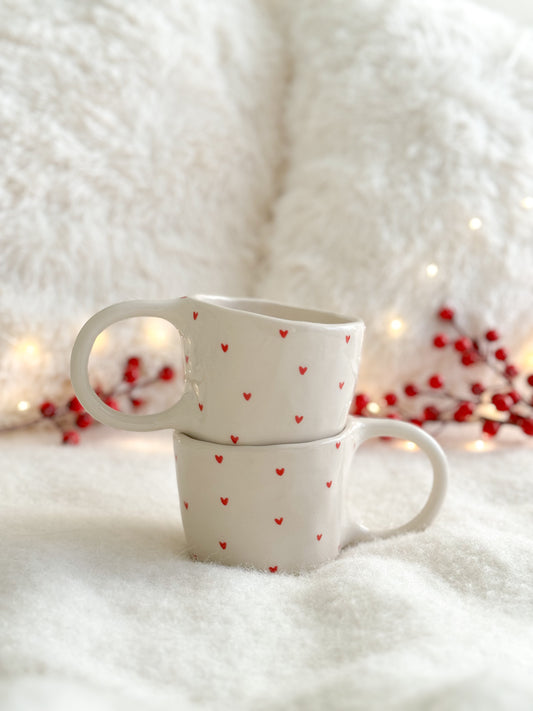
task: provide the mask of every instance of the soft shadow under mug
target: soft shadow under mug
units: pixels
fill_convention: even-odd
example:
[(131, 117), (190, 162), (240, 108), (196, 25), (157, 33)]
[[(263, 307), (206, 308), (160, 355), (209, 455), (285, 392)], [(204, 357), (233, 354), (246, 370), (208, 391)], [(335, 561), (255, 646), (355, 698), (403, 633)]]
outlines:
[[(265, 571), (294, 573), (316, 567), (336, 557), (345, 545), (423, 529), (435, 518), (443, 502), (447, 484), (447, 463), (441, 448), (433, 438), (416, 426), (388, 419), (366, 419), (349, 417), (345, 429), (336, 436), (312, 442), (280, 445), (235, 447), (197, 440), (178, 432), (174, 432), (174, 447), (183, 526), (190, 555), (196, 560), (258, 568)], [(371, 531), (353, 519), (346, 509), (353, 454), (365, 440), (379, 436), (392, 436), (413, 441), (426, 453), (432, 466), (433, 476), (431, 491), (422, 510), (404, 525), (389, 530)]]
[[(326, 312), (292, 307), (257, 299), (236, 299), (214, 296), (197, 296), (166, 301), (131, 301), (113, 305), (92, 316), (81, 330), (76, 340), (71, 356), (71, 380), (77, 396), (85, 409), (99, 421), (118, 428), (141, 431), (171, 428), (201, 439), (230, 444), (264, 444), (308, 441), (334, 435), (344, 428), (356, 385), (365, 325), (361, 320)], [(155, 414), (133, 415), (117, 411), (104, 404), (89, 383), (88, 362), (94, 341), (102, 330), (120, 320), (146, 316), (166, 319), (180, 331), (185, 357), (185, 387), (183, 396), (167, 410)]]

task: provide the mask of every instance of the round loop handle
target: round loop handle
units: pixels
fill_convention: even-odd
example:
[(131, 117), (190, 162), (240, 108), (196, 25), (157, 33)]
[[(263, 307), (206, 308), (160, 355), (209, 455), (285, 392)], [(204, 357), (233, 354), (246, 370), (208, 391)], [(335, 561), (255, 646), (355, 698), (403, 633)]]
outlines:
[(364, 442), (372, 438), (385, 436), (399, 438), (413, 442), (423, 450), (430, 461), (433, 471), (432, 487), (427, 500), (420, 512), (407, 522), (397, 527), (383, 530), (371, 530), (356, 522), (351, 522), (343, 537), (342, 546), (356, 542), (387, 538), (412, 531), (423, 530), (433, 521), (441, 507), (446, 493), (448, 477), (448, 466), (446, 458), (442, 449), (435, 439), (415, 425), (390, 419), (367, 419), (361, 418), (356, 420), (351, 434), (356, 450)]
[(90, 354), (97, 336), (106, 328), (119, 321), (135, 317), (158, 317), (167, 320), (179, 330), (179, 320), (181, 299), (160, 301), (146, 301), (142, 300), (122, 302), (105, 308), (90, 318), (81, 329), (74, 344), (71, 356), (71, 380), (75, 393), (86, 411), (99, 421), (116, 428), (135, 431), (146, 431), (170, 428), (180, 428), (187, 422), (185, 395), (169, 408), (158, 413), (145, 415), (133, 415), (117, 411), (105, 404), (95, 392), (90, 384), (88, 372), (88, 363)]

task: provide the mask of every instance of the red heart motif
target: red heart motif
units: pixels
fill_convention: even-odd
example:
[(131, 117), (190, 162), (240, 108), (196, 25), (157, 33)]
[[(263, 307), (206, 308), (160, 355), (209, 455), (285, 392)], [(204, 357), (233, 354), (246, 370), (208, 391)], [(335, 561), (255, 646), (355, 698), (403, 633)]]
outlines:
[(234, 444), (236, 444), (238, 442), (239, 438), (239, 436), (237, 436), (231, 435), (231, 439)]
[(306, 367), (299, 366), (299, 371), (301, 375), (304, 375), (306, 372), (308, 368)]
[(317, 534), (316, 539), (317, 537), (317, 541), (320, 541), (322, 537), (323, 534)]
[(223, 455), (215, 455), (215, 458), (218, 463), (222, 463), (223, 459)]
[(225, 542), (219, 541), (219, 544), (222, 549), (225, 550), (227, 546), (227, 543)]
[(221, 347), (224, 353), (226, 353), (228, 350), (229, 345), (221, 343)]
[(285, 470), (285, 468), (276, 468), (276, 472), (278, 476), (282, 476), (284, 474)]
[(346, 339), (346, 343), (349, 343), (351, 337), (350, 335), (346, 335), (345, 337)]
[(193, 312), (193, 319), (196, 320), (198, 316), (198, 312)]
[(277, 572), (278, 568), (278, 566), (272, 566), (268, 568), (271, 573), (273, 573)]
[(296, 415), (295, 418), (296, 423), (301, 423), (303, 419), (303, 416)]
[(199, 406), (200, 411), (203, 411), (203, 407), (204, 407), (202, 403), (198, 403), (198, 408)]
[(281, 525), (283, 522), (283, 517), (279, 518), (276, 518), (274, 519), (277, 525)]
[(340, 440), (339, 442), (336, 442), (336, 448), (339, 449), (341, 445), (341, 444)]
[(225, 507), (228, 504), (229, 498), (225, 497), (227, 498), (220, 497), (221, 504), (222, 503)]
[(339, 382), (339, 389), (340, 387), (341, 391), (344, 386), (344, 380), (343, 382)]
[(332, 484), (332, 481), (327, 481), (329, 482), (326, 482), (327, 487), (330, 488), (331, 488)]
[(281, 330), (280, 328), (279, 332), (282, 338), (286, 338), (287, 334), (288, 334), (288, 330)]
[(184, 504), (186, 510), (188, 510), (189, 504), (189, 503), (185, 501)]
[(243, 392), (243, 396), (248, 402), (250, 399), (252, 394), (251, 393), (247, 393)]

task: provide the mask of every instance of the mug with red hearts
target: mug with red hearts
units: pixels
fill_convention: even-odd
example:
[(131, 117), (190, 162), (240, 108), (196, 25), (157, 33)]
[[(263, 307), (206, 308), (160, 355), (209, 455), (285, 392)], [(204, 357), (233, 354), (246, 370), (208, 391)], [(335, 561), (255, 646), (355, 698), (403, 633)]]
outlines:
[[(178, 432), (174, 433), (174, 446), (183, 525), (189, 552), (193, 559), (255, 568), (266, 571), (295, 573), (316, 567), (335, 558), (343, 547), (352, 543), (387, 537), (424, 528), (434, 519), (443, 502), (447, 483), (447, 464), (442, 450), (432, 437), (413, 425), (388, 419), (380, 420), (349, 417), (346, 427), (336, 436), (304, 443), (237, 447), (198, 440)], [(366, 440), (382, 435), (412, 440), (428, 455), (433, 471), (432, 487), (424, 507), (414, 518), (397, 528), (372, 532), (356, 521), (347, 509), (354, 451)]]
[[(292, 307), (258, 299), (236, 299), (217, 296), (196, 296), (166, 301), (131, 301), (112, 305), (93, 316), (82, 328), (76, 340), (71, 356), (71, 378), (77, 397), (88, 412), (101, 422), (122, 429), (140, 431), (170, 428), (207, 441), (234, 444), (271, 444), (308, 441), (335, 435), (345, 427), (356, 384), (364, 334), (364, 324), (360, 319), (314, 310)], [(169, 321), (181, 334), (185, 357), (185, 389), (182, 397), (169, 409), (154, 414), (134, 415), (117, 411), (106, 405), (94, 391), (89, 382), (88, 361), (93, 344), (100, 332), (117, 321), (140, 316), (160, 317)]]

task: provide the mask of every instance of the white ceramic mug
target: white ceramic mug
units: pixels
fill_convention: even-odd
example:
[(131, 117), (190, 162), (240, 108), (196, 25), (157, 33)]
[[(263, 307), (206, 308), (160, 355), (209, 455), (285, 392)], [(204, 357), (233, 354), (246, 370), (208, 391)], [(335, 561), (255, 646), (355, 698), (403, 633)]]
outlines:
[[(140, 431), (171, 428), (201, 439), (230, 444), (263, 444), (307, 441), (332, 435), (344, 429), (356, 384), (365, 326), (361, 320), (320, 311), (296, 308), (257, 299), (234, 299), (215, 296), (197, 296), (166, 301), (133, 301), (116, 304), (97, 313), (83, 326), (74, 345), (71, 361), (71, 378), (76, 395), (86, 410), (99, 421), (118, 428)], [(173, 324), (181, 334), (186, 359), (184, 393), (180, 400), (167, 410), (150, 415), (133, 415), (116, 411), (104, 404), (91, 387), (88, 374), (88, 360), (94, 341), (102, 330), (119, 320), (140, 316), (162, 317)]]
[[(447, 483), (447, 462), (441, 449), (434, 439), (417, 427), (406, 423), (385, 419), (349, 418), (346, 428), (337, 436), (312, 442), (280, 445), (235, 447), (197, 440), (177, 432), (173, 436), (183, 526), (190, 554), (197, 560), (252, 567), (272, 572), (296, 572), (316, 567), (336, 557), (341, 549), (348, 544), (423, 529), (434, 519), (444, 499)], [(367, 439), (378, 436), (392, 436), (413, 441), (427, 454), (433, 469), (432, 488), (425, 505), (415, 517), (400, 527), (382, 531), (371, 531), (349, 517), (345, 509), (352, 457), (358, 446)]]

